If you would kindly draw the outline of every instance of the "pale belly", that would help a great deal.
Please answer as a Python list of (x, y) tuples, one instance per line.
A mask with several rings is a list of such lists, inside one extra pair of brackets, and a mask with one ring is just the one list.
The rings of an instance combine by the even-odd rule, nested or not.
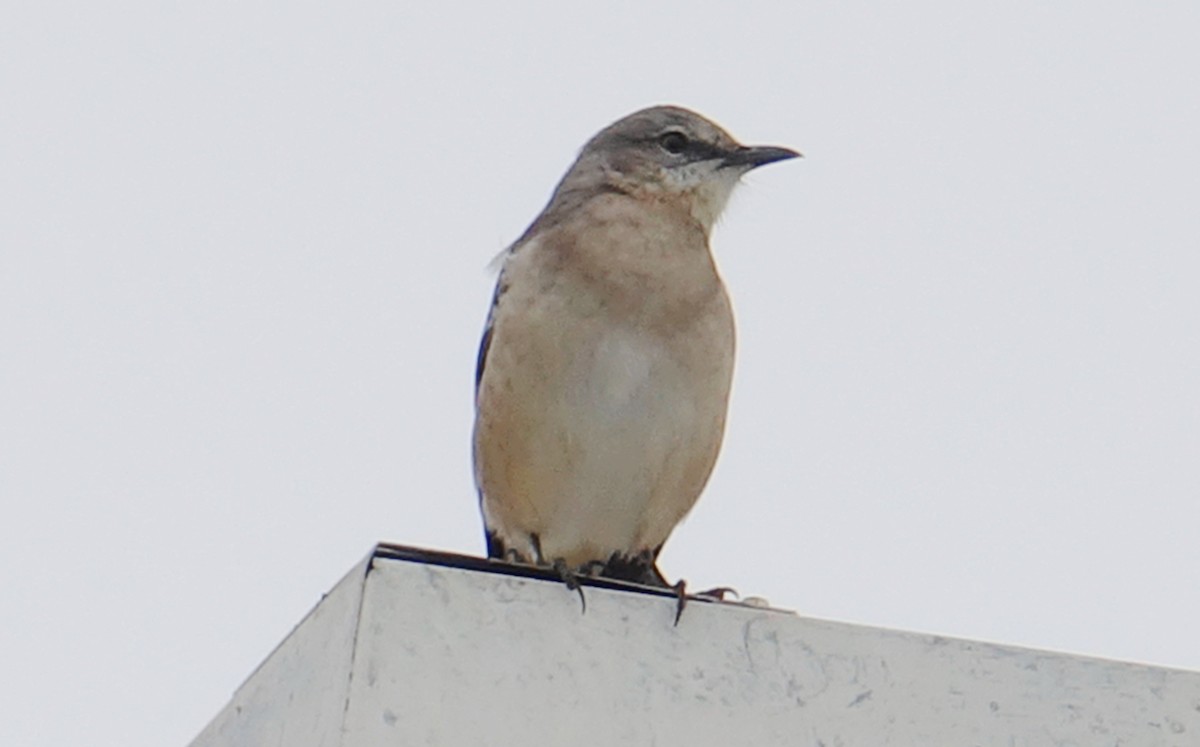
[(480, 406), (490, 417), (480, 421), (476, 447), (485, 521), (509, 546), (532, 557), (531, 535), (537, 535), (546, 562), (561, 558), (571, 565), (607, 559), (614, 553), (632, 555), (659, 547), (695, 502), (712, 469), (721, 440), (730, 381), (730, 365), (713, 365), (721, 351), (691, 351), (628, 331), (608, 331), (558, 370), (544, 376), (510, 374), (491, 392), (496, 398)]

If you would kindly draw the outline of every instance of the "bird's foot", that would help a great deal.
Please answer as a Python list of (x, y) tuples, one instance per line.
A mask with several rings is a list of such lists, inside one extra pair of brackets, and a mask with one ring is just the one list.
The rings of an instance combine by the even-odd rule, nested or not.
[[(677, 602), (674, 625), (677, 626), (689, 598), (686, 588), (686, 581), (682, 579), (670, 587), (675, 591)], [(696, 593), (690, 596), (698, 598), (712, 599), (724, 602), (727, 595), (740, 596), (736, 590), (730, 587), (717, 587)]]
[(736, 590), (731, 587), (717, 587), (697, 593), (693, 596), (711, 598), (724, 602), (727, 595), (731, 595), (736, 598), (741, 598)]
[(605, 575), (604, 572), (607, 566), (606, 561), (592, 560), (579, 567), (576, 572), (576, 576), (584, 576), (592, 578)]
[(566, 563), (562, 558), (557, 558), (552, 565), (553, 570), (557, 573), (568, 589), (577, 592), (581, 601), (581, 613), (586, 613), (586, 599), (581, 585), (579, 579), (579, 573), (568, 567)]
[(598, 565), (600, 569), (599, 575), (607, 578), (660, 588), (671, 588), (661, 573), (656, 567), (653, 554), (647, 550), (635, 555), (629, 556), (614, 552), (606, 562), (594, 561), (588, 565)]

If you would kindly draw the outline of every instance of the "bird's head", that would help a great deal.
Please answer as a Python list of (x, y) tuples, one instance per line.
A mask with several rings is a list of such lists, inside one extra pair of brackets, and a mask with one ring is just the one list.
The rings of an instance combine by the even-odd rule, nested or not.
[(716, 124), (690, 110), (673, 106), (658, 106), (636, 112), (609, 125), (586, 144), (560, 186), (560, 190), (583, 189), (615, 189), (642, 199), (675, 203), (690, 213), (708, 232), (716, 221), (741, 176), (755, 167), (800, 156), (799, 152), (783, 147), (742, 145)]

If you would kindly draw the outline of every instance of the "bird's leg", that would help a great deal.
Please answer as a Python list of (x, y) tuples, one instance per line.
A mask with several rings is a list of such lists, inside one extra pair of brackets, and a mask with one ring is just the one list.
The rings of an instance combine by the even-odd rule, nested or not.
[(673, 585), (668, 582), (656, 565), (657, 550), (646, 549), (633, 556), (628, 556), (615, 552), (603, 566), (602, 575), (609, 578), (628, 581), (646, 586), (674, 590), (677, 601), (676, 615), (674, 623), (677, 625), (687, 601), (686, 582), (682, 580)]
[(576, 591), (579, 595), (581, 602), (581, 613), (586, 614), (586, 599), (581, 585), (579, 581), (579, 574), (568, 567), (564, 559), (558, 558), (553, 562), (552, 566), (569, 590)]
[(623, 566), (634, 580), (648, 586), (673, 589), (677, 600), (676, 611), (673, 625), (677, 626), (687, 602), (686, 581), (681, 579), (674, 584), (670, 584), (657, 566), (656, 561), (658, 549), (652, 550), (648, 549), (640, 552), (633, 558), (628, 560), (623, 560)]
[[(543, 554), (539, 535), (535, 533), (530, 533), (530, 543), (535, 555), (536, 564), (543, 566), (549, 565), (559, 576), (569, 590), (576, 591), (579, 595), (581, 602), (582, 613), (586, 613), (586, 599), (581, 585), (579, 581), (579, 572), (572, 570), (563, 558), (558, 558), (548, 563)], [(586, 564), (585, 569), (592, 564)]]
[[(674, 623), (677, 627), (688, 598), (686, 581), (682, 579), (674, 584), (668, 583), (656, 564), (657, 551), (647, 551), (640, 552), (635, 560), (635, 564), (640, 568), (642, 575), (641, 582), (650, 585), (670, 588), (675, 591), (677, 602), (676, 614)], [(737, 595), (737, 591), (729, 587), (718, 587), (697, 593), (692, 596), (714, 598), (722, 602), (727, 594)]]
[(576, 573), (590, 577), (602, 576), (607, 564), (605, 561), (593, 560), (583, 564)]
[(648, 551), (644, 551), (633, 556), (629, 556), (614, 552), (607, 561), (600, 564), (602, 568), (600, 575), (609, 578), (659, 588), (671, 588), (669, 584), (655, 566), (653, 554)]
[(642, 583), (651, 586), (670, 588), (674, 586), (667, 581), (667, 580), (656, 564), (655, 557), (647, 552), (644, 552), (639, 555), (638, 560), (642, 575)]

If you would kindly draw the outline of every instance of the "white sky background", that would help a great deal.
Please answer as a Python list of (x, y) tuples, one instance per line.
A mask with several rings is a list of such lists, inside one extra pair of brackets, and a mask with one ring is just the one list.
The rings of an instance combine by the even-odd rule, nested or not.
[(493, 283), (484, 265), (528, 225), (583, 142), (604, 124), (647, 104), (677, 102), (709, 115), (745, 142), (795, 146), (807, 158), (762, 168), (736, 196), (713, 241), (738, 314), (740, 345), (731, 420), (720, 464), (697, 509), (667, 544), (663, 570), (701, 587), (727, 584), (802, 614), (1200, 669), (1200, 4), (1176, 3), (806, 3), (729, 7), (660, 3), (442, 6), (396, 2), (269, 10), (234, 2), (173, 9), (154, 3), (29, 5), (7, 9), (0, 35), (0, 581), (0, 744), (185, 745), (329, 586), (379, 540), (473, 553), (484, 548), (468, 459), (475, 354)]

